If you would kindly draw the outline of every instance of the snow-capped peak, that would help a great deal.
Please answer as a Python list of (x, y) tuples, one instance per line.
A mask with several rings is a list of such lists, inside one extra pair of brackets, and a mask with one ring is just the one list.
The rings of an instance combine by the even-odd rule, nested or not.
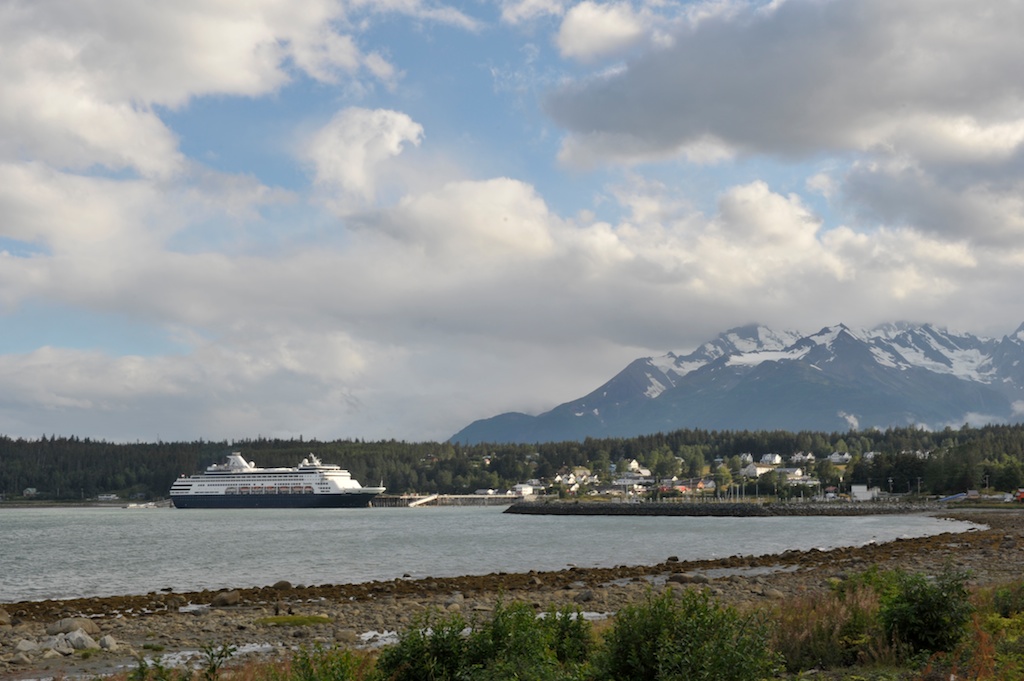
[[(943, 330), (931, 325), (915, 325), (905, 322), (897, 322), (866, 330), (854, 330), (841, 323), (825, 327), (807, 336), (791, 331), (777, 332), (765, 326), (753, 325), (732, 329), (704, 344), (691, 354), (679, 356), (672, 353), (650, 360), (653, 366), (670, 376), (682, 377), (724, 357), (727, 365), (752, 367), (767, 362), (801, 360), (814, 346), (833, 354), (840, 352), (835, 345), (842, 337), (864, 345), (878, 365), (905, 370), (914, 367), (978, 382), (990, 382), (992, 369), (991, 358), (994, 342), (971, 335)], [(1024, 344), (1024, 324), (1010, 340)]]

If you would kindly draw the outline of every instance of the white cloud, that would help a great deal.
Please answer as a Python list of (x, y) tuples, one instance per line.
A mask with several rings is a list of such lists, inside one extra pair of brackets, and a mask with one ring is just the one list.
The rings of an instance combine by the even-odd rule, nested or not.
[(554, 244), (550, 230), (553, 223), (557, 222), (533, 188), (521, 182), (504, 177), (480, 182), (464, 181), (449, 183), (437, 191), (404, 197), (394, 208), (363, 218), (363, 227), (386, 234), (407, 246), (446, 259), (468, 258), (465, 266), (472, 268), (481, 265), (489, 268), (492, 261), (524, 257), (541, 259), (551, 253)]
[[(153, 441), (161, 437), (203, 437), (215, 433), (220, 437), (247, 437), (255, 434), (291, 436), (303, 432), (297, 425), (326, 434), (332, 432), (337, 420), (361, 407), (338, 383), (352, 384), (364, 368), (358, 349), (342, 333), (310, 335), (265, 328), (248, 343), (206, 343), (188, 357), (109, 356), (98, 352), (44, 347), (23, 355), (0, 355), (0, 383), (19, 395), (8, 403), (0, 418), (0, 428), (20, 420), (19, 427), (31, 422), (41, 432), (87, 433), (116, 440), (140, 438)], [(277, 394), (277, 399), (266, 401), (266, 394)]]
[(41, 164), (9, 164), (0, 164), (0, 214), (5, 218), (0, 224), (0, 235), (14, 240), (43, 246), (55, 254), (104, 252), (112, 255), (123, 256), (139, 249), (151, 250), (144, 245), (169, 232), (167, 207), (161, 208), (160, 194), (156, 187), (145, 181), (129, 181), (81, 176), (55, 171)]
[(479, 21), (451, 6), (443, 4), (426, 3), (421, 0), (348, 0), (351, 7), (367, 10), (377, 13), (394, 13), (432, 22), (443, 24), (470, 31), (478, 31), (482, 27)]
[(338, 212), (345, 213), (374, 200), (379, 178), (387, 161), (400, 154), (405, 144), (419, 145), (423, 135), (423, 127), (401, 112), (379, 109), (348, 108), (338, 112), (324, 127), (311, 136), (304, 149), (304, 155), (314, 166), (316, 183), (328, 191), (328, 201)]
[(501, 17), (504, 22), (515, 25), (534, 20), (546, 16), (561, 16), (565, 10), (565, 0), (501, 0)]
[(154, 112), (155, 106), (181, 108), (197, 97), (212, 95), (259, 96), (279, 90), (298, 71), (316, 80), (332, 84), (367, 73), (391, 85), (396, 71), (380, 53), (363, 54), (353, 36), (339, 31), (345, 20), (344, 5), (337, 0), (314, 0), (304, 3), (301, 12), (284, 0), (229, 1), (213, 3), (190, 0), (167, 4), (139, 3), (126, 0), (41, 0), (30, 3), (7, 3), (0, 11), (0, 126), (6, 131), (0, 142), (0, 157), (30, 158), (80, 172), (98, 166), (118, 171), (130, 168), (145, 176), (165, 178), (181, 173), (184, 164), (175, 135)]
[(643, 22), (628, 3), (614, 3), (600, 4), (589, 0), (585, 0), (570, 9), (565, 15), (556, 39), (557, 45), (563, 57), (589, 62), (601, 57), (617, 53), (639, 42), (645, 34)]
[(746, 11), (717, 14), (680, 27), (665, 47), (650, 49), (623, 70), (567, 86), (550, 98), (547, 110), (574, 135), (604, 135), (634, 140), (639, 154), (649, 154), (652, 149), (678, 150), (709, 136), (738, 151), (789, 156), (832, 150), (919, 146), (918, 123), (926, 120), (930, 129), (942, 132), (940, 146), (957, 155), (1000, 155), (1019, 144), (1019, 129), (1024, 116), (1024, 88), (1017, 77), (1017, 65), (1024, 61), (1024, 47), (1015, 34), (1021, 8), (1011, 1), (983, 13), (957, 2), (860, 0), (856, 2), (789, 1), (759, 8), (749, 5)]

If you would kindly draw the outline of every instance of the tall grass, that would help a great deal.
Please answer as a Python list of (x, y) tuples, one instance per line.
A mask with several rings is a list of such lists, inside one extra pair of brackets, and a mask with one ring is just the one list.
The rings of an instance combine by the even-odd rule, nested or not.
[(816, 668), (829, 670), (858, 665), (891, 665), (900, 663), (898, 652), (884, 634), (877, 620), (880, 603), (880, 595), (870, 586), (859, 584), (853, 588), (832, 591), (823, 595), (806, 596), (789, 600), (773, 609), (772, 618), (776, 622), (772, 645), (783, 657), (787, 671), (794, 672)]

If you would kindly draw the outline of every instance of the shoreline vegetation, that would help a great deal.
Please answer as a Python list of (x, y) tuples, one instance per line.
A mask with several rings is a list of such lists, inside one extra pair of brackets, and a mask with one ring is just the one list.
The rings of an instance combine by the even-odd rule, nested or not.
[[(595, 630), (614, 626), (614, 615), (669, 592), (700, 591), (712, 603), (748, 613), (809, 612), (844, 585), (863, 581), (862, 575), (897, 570), (907, 574), (934, 577), (955, 568), (978, 597), (1000, 585), (1019, 584), (1024, 563), (1024, 513), (1018, 507), (943, 511), (937, 516), (977, 523), (986, 529), (829, 550), (787, 551), (779, 554), (681, 562), (670, 556), (658, 565), (603, 568), (572, 568), (556, 571), (325, 585), (295, 585), (282, 581), (271, 586), (187, 593), (155, 592), (144, 595), (0, 604), (11, 624), (0, 624), (0, 677), (7, 679), (138, 674), (140, 659), (159, 665), (200, 665), (216, 651), (232, 650), (231, 665), (275, 665), (303, 650), (352, 650), (353, 654), (374, 656), (403, 632), (413, 631), (430, 616), (463, 618), (468, 622), (486, 621), (507, 604), (526, 604), (535, 614), (570, 607), (593, 615)], [(43, 654), (47, 626), (74, 616), (88, 618), (114, 645), (112, 649)], [(274, 617), (296, 617), (301, 624), (271, 624)], [(924, 678), (916, 675), (867, 678)], [(919, 670), (929, 660), (915, 660)], [(857, 664), (873, 666), (866, 657)]]

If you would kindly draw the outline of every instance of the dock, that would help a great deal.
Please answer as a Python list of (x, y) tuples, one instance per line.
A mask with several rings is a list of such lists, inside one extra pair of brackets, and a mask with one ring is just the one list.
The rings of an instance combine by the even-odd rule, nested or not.
[(429, 506), (509, 506), (524, 499), (520, 496), (502, 494), (486, 495), (469, 494), (463, 495), (433, 494), (428, 495), (380, 495), (371, 500), (370, 507), (408, 507), (413, 508)]

